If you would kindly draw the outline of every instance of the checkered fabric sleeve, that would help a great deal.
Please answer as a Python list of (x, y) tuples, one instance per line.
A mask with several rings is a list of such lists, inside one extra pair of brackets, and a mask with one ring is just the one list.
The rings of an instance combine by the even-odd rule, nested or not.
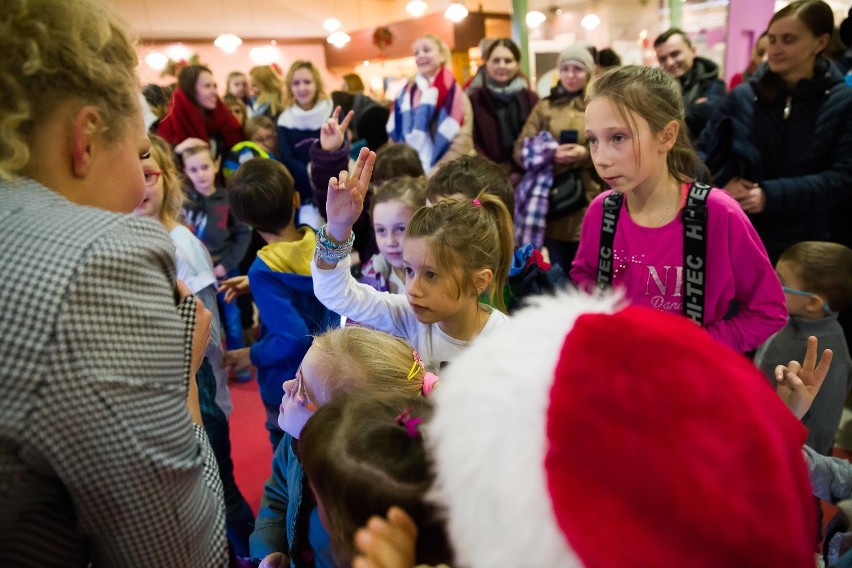
[[(92, 560), (96, 566), (227, 566), (222, 489), (213, 455), (202, 429), (192, 424), (185, 401), (191, 321), (180, 316), (174, 302), (174, 265), (171, 242), (160, 226), (145, 220), (47, 202), (0, 219), (1, 263), (15, 280), (14, 286), (0, 282), (0, 300), (10, 309), (0, 316), (0, 329), (11, 341), (0, 342), (2, 398), (0, 406), (0, 512), (0, 565), (33, 566), (85, 565)], [(20, 205), (0, 191), (0, 209)]]

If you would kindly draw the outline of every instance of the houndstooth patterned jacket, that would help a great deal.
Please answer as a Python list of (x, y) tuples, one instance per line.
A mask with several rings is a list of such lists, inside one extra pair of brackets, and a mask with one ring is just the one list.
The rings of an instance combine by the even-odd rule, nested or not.
[(227, 565), (222, 490), (212, 453), (202, 430), (192, 425), (185, 401), (195, 303), (191, 298), (175, 309), (173, 245), (165, 231), (154, 222), (77, 205), (26, 178), (15, 183), (0, 181), (0, 566), (133, 566), (206, 567)]

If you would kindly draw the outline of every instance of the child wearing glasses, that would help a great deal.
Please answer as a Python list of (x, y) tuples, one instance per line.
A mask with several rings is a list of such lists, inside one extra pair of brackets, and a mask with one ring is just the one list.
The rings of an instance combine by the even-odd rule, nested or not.
[(273, 456), (272, 473), (265, 485), (254, 532), (250, 539), (251, 557), (264, 568), (312, 563), (317, 567), (337, 566), (332, 557), (329, 535), (322, 525), (299, 458), (301, 449), (299, 445), (302, 430), (315, 411), (334, 399), (359, 391), (369, 392), (371, 396), (394, 393), (415, 396), (430, 393), (436, 379), (435, 375), (426, 373), (419, 358), (405, 341), (385, 333), (356, 326), (333, 329), (315, 337), (299, 367), (283, 385), (284, 395), (279, 397), (280, 413), (278, 423), (285, 434)]
[(229, 544), (237, 557), (246, 557), (249, 553), (248, 539), (254, 524), (254, 516), (251, 508), (241, 493), (234, 478), (228, 418), (232, 409), (227, 374), (222, 365), (224, 355), (219, 332), (219, 313), (216, 302), (217, 290), (212, 261), (203, 243), (178, 221), (184, 197), (170, 147), (161, 137), (150, 134), (150, 156), (142, 161), (145, 189), (144, 199), (134, 210), (134, 214), (159, 221), (169, 233), (174, 245), (177, 275), (213, 314), (210, 340), (205, 353), (205, 359), (196, 374), (203, 425), (215, 457), (223, 487), (226, 506), (226, 525)]
[(267, 243), (258, 253), (248, 272), (248, 280), (261, 320), (260, 338), (253, 346), (229, 351), (226, 355), (226, 364), (232, 365), (235, 372), (255, 366), (261, 395), (267, 414), (266, 426), (274, 451), (283, 435), (278, 425), (278, 419), (282, 380), (293, 376), (311, 344), (312, 336), (338, 325), (340, 317), (323, 306), (314, 296), (310, 265), (315, 244), (315, 233), (309, 226), (296, 226), (295, 214), (300, 205), (300, 199), (289, 171), (278, 161), (261, 158), (255, 158), (243, 163), (230, 179), (228, 188), (230, 207), (237, 219), (252, 226)]
[(834, 358), (825, 380), (810, 409), (802, 420), (809, 431), (806, 445), (825, 456), (830, 453), (846, 396), (852, 386), (852, 363), (843, 330), (837, 319), (838, 312), (852, 303), (852, 249), (836, 243), (807, 241), (795, 244), (782, 254), (776, 266), (776, 271), (783, 286), (789, 316), (787, 325), (767, 340), (756, 352), (755, 362), (774, 385), (775, 366), (783, 365), (792, 360), (802, 361), (806, 351), (809, 336), (817, 337), (820, 347), (833, 350)]

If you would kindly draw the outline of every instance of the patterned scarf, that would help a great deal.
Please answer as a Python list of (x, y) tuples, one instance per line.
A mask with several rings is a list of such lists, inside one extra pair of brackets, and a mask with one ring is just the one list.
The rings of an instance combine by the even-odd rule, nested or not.
[(414, 81), (407, 84), (395, 101), (387, 126), (389, 137), (398, 142), (405, 142), (416, 149), (427, 172), (449, 149), (453, 140), (460, 130), (464, 120), (463, 92), (451, 72), (443, 66), (430, 86), (422, 75), (417, 75)]
[(530, 243), (539, 250), (543, 246), (549, 202), (549, 191), (553, 184), (553, 158), (558, 144), (547, 130), (525, 139), (522, 146), (522, 165), (525, 169), (526, 173), (516, 189), (515, 198), (515, 244), (521, 246)]

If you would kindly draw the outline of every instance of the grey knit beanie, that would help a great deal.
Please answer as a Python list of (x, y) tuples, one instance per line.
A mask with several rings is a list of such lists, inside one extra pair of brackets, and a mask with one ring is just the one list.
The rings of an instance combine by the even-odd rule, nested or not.
[(557, 61), (557, 67), (561, 67), (564, 62), (569, 61), (576, 64), (585, 69), (590, 76), (594, 69), (594, 60), (588, 49), (583, 45), (575, 43), (565, 49), (561, 52)]

